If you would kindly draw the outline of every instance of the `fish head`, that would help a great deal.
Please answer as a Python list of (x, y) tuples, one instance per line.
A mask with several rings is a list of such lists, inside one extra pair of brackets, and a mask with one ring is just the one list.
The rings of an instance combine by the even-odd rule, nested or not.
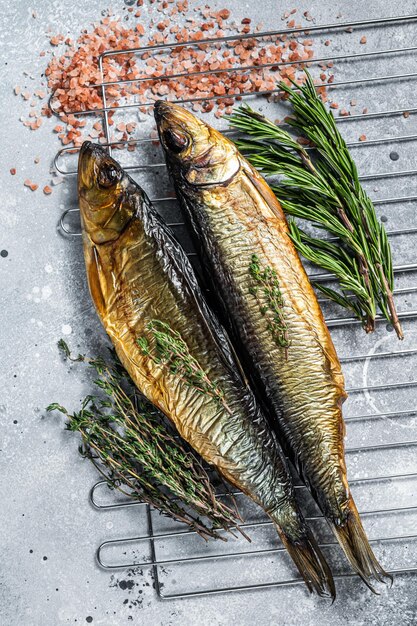
[(177, 104), (165, 101), (155, 102), (154, 113), (161, 143), (165, 153), (168, 166), (172, 174), (181, 178), (191, 186), (202, 187), (229, 183), (239, 171), (241, 166), (239, 154), (233, 143), (187, 110)]
[(96, 244), (100, 244), (116, 240), (123, 231), (135, 213), (135, 205), (133, 192), (137, 191), (129, 177), (115, 160), (109, 156), (104, 148), (96, 144), (86, 141), (81, 147), (78, 164), (78, 189), (79, 203), (84, 233)]

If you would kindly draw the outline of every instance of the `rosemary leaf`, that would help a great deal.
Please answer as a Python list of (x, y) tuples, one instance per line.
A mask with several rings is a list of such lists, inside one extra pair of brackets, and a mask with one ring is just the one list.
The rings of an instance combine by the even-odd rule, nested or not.
[(280, 177), (273, 181), (272, 187), (287, 214), (311, 222), (315, 227), (327, 232), (337, 239), (336, 243), (326, 240), (309, 237), (293, 221), (290, 225), (290, 236), (298, 251), (312, 263), (334, 274), (340, 291), (321, 285), (316, 285), (327, 297), (353, 312), (368, 332), (374, 330), (377, 308), (393, 325), (399, 338), (404, 338), (393, 297), (394, 281), (391, 250), (384, 226), (379, 222), (373, 205), (360, 183), (357, 168), (339, 131), (331, 112), (327, 110), (316, 90), (308, 71), (305, 84), (301, 86), (293, 82), (293, 87), (281, 82), (280, 87), (287, 95), (293, 114), (285, 119), (287, 124), (302, 135), (309, 149), (295, 140), (291, 134), (246, 105), (237, 108), (229, 118), (230, 125), (244, 134), (236, 143), (240, 150), (263, 175)]

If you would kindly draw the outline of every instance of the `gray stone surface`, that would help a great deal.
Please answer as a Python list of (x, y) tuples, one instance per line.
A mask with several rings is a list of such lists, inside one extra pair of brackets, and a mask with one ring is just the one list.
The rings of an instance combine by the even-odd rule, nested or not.
[[(107, 572), (97, 566), (93, 555), (100, 541), (143, 533), (143, 515), (136, 509), (98, 512), (89, 505), (87, 493), (98, 477), (91, 466), (77, 455), (77, 436), (63, 431), (61, 419), (45, 415), (45, 406), (54, 399), (73, 408), (92, 385), (81, 370), (68, 374), (69, 367), (57, 356), (56, 341), (65, 335), (74, 348), (95, 353), (105, 342), (86, 289), (80, 240), (62, 237), (56, 226), (63, 209), (76, 205), (73, 182), (67, 180), (48, 197), (23, 187), (25, 177), (47, 184), (49, 168), (58, 146), (51, 121), (34, 134), (23, 127), (17, 119), (28, 111), (22, 100), (13, 96), (13, 85), (22, 83), (24, 70), (35, 77), (34, 85), (45, 66), (38, 53), (46, 47), (48, 29), (76, 36), (83, 27), (99, 17), (104, 4), (69, 0), (34, 2), (1, 0), (0, 137), (0, 169), (2, 196), (0, 207), (0, 249), (9, 253), (0, 257), (1, 444), (0, 459), (0, 623), (5, 626), (50, 626), (91, 623), (106, 626), (120, 626), (131, 623), (167, 626), (276, 624), (324, 626), (351, 625), (406, 626), (417, 623), (416, 576), (398, 575), (392, 588), (382, 588), (380, 596), (373, 596), (357, 579), (338, 580), (338, 597), (334, 605), (309, 596), (301, 586), (163, 602), (157, 599), (149, 570)], [(299, 13), (309, 9), (318, 23), (416, 13), (417, 2), (392, 3), (384, 1), (322, 2), (314, 1), (296, 3)], [(339, 103), (358, 98), (358, 108), (367, 107), (372, 111), (415, 106), (415, 79), (400, 83), (387, 81), (365, 89), (354, 87), (338, 92)], [(367, 337), (357, 328), (334, 330), (333, 336), (342, 356), (417, 347), (417, 331), (414, 320), (405, 323), (407, 338), (401, 347), (381, 323), (375, 336)], [(416, 379), (414, 359), (364, 360), (344, 366), (348, 387)], [(415, 416), (348, 424), (349, 447), (417, 439)], [(355, 452), (348, 457), (350, 478), (417, 471), (415, 448), (363, 455)], [(362, 147), (357, 152), (361, 172), (368, 173), (417, 168), (415, 142), (392, 142), (375, 147)], [(416, 505), (416, 482), (411, 480), (358, 486), (354, 490), (361, 510)], [(346, 416), (415, 408), (415, 387), (378, 394), (353, 393), (346, 406)], [(394, 55), (370, 62), (338, 63), (337, 80), (415, 71), (415, 55)], [(344, 125), (345, 132), (353, 141), (364, 131), (369, 138), (416, 134), (416, 115)], [(252, 4), (229, 0), (214, 7), (233, 6), (236, 17), (249, 16), (264, 22), (266, 30), (283, 26), (279, 16), (293, 5), (272, 0)], [(365, 518), (371, 537), (414, 533), (417, 517), (410, 514)], [(367, 32), (369, 49), (415, 45), (416, 24)], [(162, 575), (169, 591), (203, 585), (217, 572), (198, 565)], [(378, 547), (378, 554), (387, 567), (417, 566), (416, 541)], [(248, 567), (254, 582), (264, 580), (275, 565), (272, 557), (248, 566), (245, 560), (231, 565), (227, 572), (219, 565), (218, 576), (236, 585)], [(367, 183), (374, 198), (394, 197), (416, 193), (414, 176)], [(415, 204), (404, 203), (380, 207), (391, 230), (415, 225)], [(416, 236), (392, 240), (395, 262), (415, 262)], [(332, 54), (358, 50), (363, 29), (350, 35), (329, 36), (333, 41)], [(408, 293), (399, 299), (402, 311), (417, 309), (416, 301)], [(412, 285), (416, 274), (404, 274), (399, 277), (399, 286)], [(254, 541), (275, 545), (276, 538), (258, 535)], [(116, 14), (124, 9), (122, 1), (113, 3)], [(394, 149), (400, 156), (395, 163), (389, 156)], [(10, 177), (9, 168), (16, 167), (18, 174)], [(328, 35), (318, 37), (322, 44)]]

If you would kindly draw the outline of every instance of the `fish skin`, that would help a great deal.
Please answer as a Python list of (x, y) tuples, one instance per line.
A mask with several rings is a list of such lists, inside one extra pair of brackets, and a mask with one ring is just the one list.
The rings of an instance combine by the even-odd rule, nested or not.
[[(348, 485), (344, 453), (345, 428), (342, 415), (342, 404), (347, 396), (340, 364), (317, 299), (298, 255), (288, 235), (287, 221), (278, 200), (263, 179), (238, 151), (234, 144), (218, 132), (178, 105), (161, 101), (155, 105), (155, 116), (169, 171), (182, 206), (192, 226), (203, 261), (204, 278), (212, 289), (220, 317), (233, 339), (244, 369), (278, 434), (281, 444), (312, 493), (355, 569), (369, 586), (371, 577), (381, 580), (386, 574), (374, 557), (365, 535)], [(261, 310), (260, 304), (265, 305), (265, 294), (253, 296), (254, 280), (249, 270), (254, 254), (263, 272), (267, 268), (274, 272), (282, 298), (281, 314), (285, 322), (289, 345), (284, 350), (271, 331), (274, 312)], [(175, 148), (176, 137), (180, 137), (184, 149)]]
[[(330, 571), (298, 508), (285, 458), (249, 387), (241, 377), (224, 332), (205, 304), (188, 259), (143, 192), (103, 149), (86, 142), (80, 152), (78, 176), (79, 198), (83, 229), (84, 254), (90, 291), (99, 316), (116, 349), (119, 358), (141, 392), (173, 422), (181, 435), (208, 463), (213, 464), (226, 479), (253, 499), (270, 516), (310, 590), (334, 597), (334, 585)], [(137, 339), (147, 335), (149, 323), (156, 319), (168, 324), (179, 334), (210, 380), (216, 381), (223, 394), (223, 402), (200, 391), (145, 354), (137, 344)]]

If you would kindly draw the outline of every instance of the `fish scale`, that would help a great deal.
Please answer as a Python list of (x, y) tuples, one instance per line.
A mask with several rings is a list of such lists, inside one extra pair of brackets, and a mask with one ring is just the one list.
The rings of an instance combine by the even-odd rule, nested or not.
[[(249, 353), (255, 356), (264, 377), (268, 378), (264, 385), (270, 398), (284, 415), (285, 423), (283, 428), (286, 438), (291, 439), (292, 458), (308, 477), (312, 475), (311, 444), (305, 433), (308, 427), (322, 460), (328, 458), (338, 461), (332, 473), (339, 474), (339, 491), (342, 497), (341, 507), (346, 499), (346, 491), (341, 480), (342, 473), (339, 468), (340, 442), (338, 431), (340, 416), (333, 412), (340, 395), (332, 380), (320, 379), (320, 386), (317, 386), (317, 371), (321, 369), (325, 372), (329, 369), (325, 354), (315, 334), (310, 332), (310, 326), (291, 306), (295, 296), (287, 285), (288, 275), (279, 280), (284, 299), (284, 314), (289, 326), (290, 344), (288, 360), (284, 358), (282, 348), (275, 345), (264, 317), (259, 316), (258, 304), (249, 292), (252, 283), (249, 273), (251, 255), (257, 244), (257, 238), (263, 235), (262, 231), (247, 231), (234, 210), (232, 202), (223, 202), (221, 212), (217, 201), (210, 202), (209, 194), (203, 193), (204, 205), (209, 208), (206, 223), (206, 235), (216, 242), (218, 248), (211, 251), (215, 259), (227, 259), (229, 271), (228, 292), (238, 319), (243, 321), (242, 331), (246, 339)], [(276, 252), (277, 247), (271, 239), (262, 250), (257, 250), (261, 267), (274, 263), (269, 248)], [(333, 416), (334, 429), (322, 428), (323, 414), (328, 419)], [(319, 485), (313, 484), (317, 489), (322, 481), (328, 482), (328, 477), (332, 472), (319, 472)], [(301, 357), (304, 362), (302, 377), (297, 366)], [(230, 194), (237, 203), (242, 200), (232, 189)], [(233, 233), (233, 239), (240, 244), (231, 247), (230, 229)], [(316, 411), (319, 419), (313, 419)], [(234, 225), (227, 229), (225, 224)], [(339, 503), (333, 501), (333, 508)]]

